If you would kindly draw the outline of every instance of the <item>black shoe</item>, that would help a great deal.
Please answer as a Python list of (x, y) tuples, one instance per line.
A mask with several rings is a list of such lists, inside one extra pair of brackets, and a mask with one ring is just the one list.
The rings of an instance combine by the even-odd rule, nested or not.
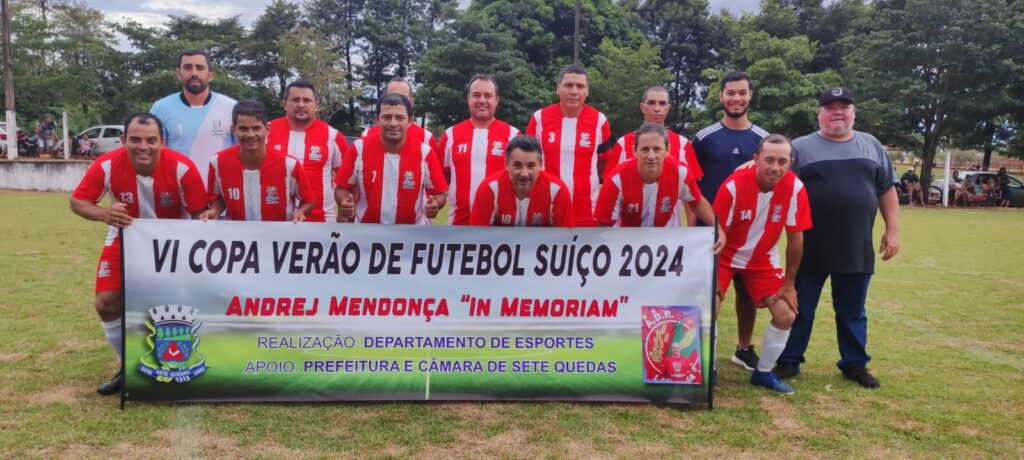
[(123, 371), (119, 371), (116, 375), (109, 380), (99, 385), (96, 390), (99, 395), (112, 395), (120, 393), (124, 385), (124, 376)]
[(845, 370), (843, 372), (844, 377), (848, 380), (854, 381), (861, 386), (867, 388), (872, 389), (880, 387), (880, 383), (878, 379), (873, 376), (866, 367), (864, 368), (860, 368)]
[(794, 366), (791, 366), (783, 364), (778, 364), (772, 371), (775, 376), (781, 380), (786, 380), (796, 376), (800, 373), (799, 369)]
[(731, 359), (733, 363), (749, 371), (755, 371), (759, 358), (754, 350), (754, 346), (750, 345), (745, 349), (741, 349), (737, 348)]

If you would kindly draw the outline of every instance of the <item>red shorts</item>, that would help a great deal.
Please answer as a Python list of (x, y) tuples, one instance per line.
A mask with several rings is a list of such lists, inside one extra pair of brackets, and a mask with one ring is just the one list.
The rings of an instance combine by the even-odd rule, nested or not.
[(121, 291), (121, 261), (119, 240), (115, 237), (113, 241), (110, 245), (104, 247), (101, 253), (98, 264), (96, 274), (95, 292), (114, 291)]
[(779, 292), (785, 280), (783, 268), (757, 269), (738, 269), (722, 265), (718, 268), (718, 274), (719, 288), (723, 294), (727, 291), (734, 276), (739, 276), (755, 304), (759, 304), (762, 300)]

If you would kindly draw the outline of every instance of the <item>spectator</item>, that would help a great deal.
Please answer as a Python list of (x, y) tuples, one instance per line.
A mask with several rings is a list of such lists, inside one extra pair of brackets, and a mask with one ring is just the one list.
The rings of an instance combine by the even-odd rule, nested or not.
[(79, 146), (77, 152), (79, 155), (86, 156), (91, 156), (95, 147), (93, 141), (89, 138), (87, 134), (82, 134), (78, 143)]
[(918, 164), (915, 162), (912, 168), (907, 171), (901, 178), (901, 183), (904, 194), (909, 195), (909, 204), (914, 205), (915, 196), (922, 207), (925, 204), (919, 178), (915, 171)]
[(952, 180), (949, 186), (950, 199), (952, 207), (956, 207), (957, 203), (962, 199), (966, 207), (966, 193), (964, 189), (963, 179), (961, 178), (958, 170), (954, 170), (952, 176)]
[(1006, 167), (1001, 167), (995, 177), (995, 185), (999, 193), (1000, 201), (994, 204), (1001, 207), (1009, 207), (1011, 196), (1011, 192), (1009, 184), (1009, 178)]
[(51, 153), (55, 143), (55, 124), (51, 116), (47, 114), (43, 116), (35, 130), (40, 148), (40, 153)]

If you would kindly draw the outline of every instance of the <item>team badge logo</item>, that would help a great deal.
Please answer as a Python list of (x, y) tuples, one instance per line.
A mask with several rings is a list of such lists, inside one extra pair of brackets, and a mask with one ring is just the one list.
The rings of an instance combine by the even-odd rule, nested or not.
[(842, 96), (843, 92), (842, 88), (836, 87), (829, 91), (831, 95), (835, 97)]
[(159, 200), (159, 207), (166, 207), (173, 206), (174, 202), (172, 195), (168, 192), (161, 192)]
[(218, 136), (222, 137), (226, 135), (226, 129), (225, 131), (223, 121), (213, 121), (211, 128), (211, 135)]
[(313, 161), (319, 161), (322, 159), (321, 152), (321, 146), (311, 146), (309, 152), (309, 159)]
[(541, 212), (536, 212), (532, 214), (531, 221), (531, 225), (534, 226), (539, 226), (543, 225), (543, 216)]
[(587, 148), (591, 147), (590, 134), (588, 133), (583, 133), (580, 135), (579, 146), (582, 148)]
[(511, 224), (512, 219), (510, 214), (502, 214), (501, 218), (501, 222), (503, 225), (507, 225)]
[(277, 151), (281, 151), (282, 150), (282, 146), (279, 144), (275, 144), (273, 148)]
[(280, 198), (278, 194), (277, 186), (268, 186), (266, 192), (267, 190), (266, 199), (266, 204), (271, 205), (275, 205), (280, 203)]
[(502, 142), (498, 141), (494, 141), (492, 146), (491, 153), (493, 155), (499, 156), (503, 154), (503, 146)]
[(97, 273), (97, 277), (103, 278), (111, 276), (110, 266), (109, 261), (104, 260), (100, 262), (99, 267)]
[(550, 132), (548, 136), (548, 142), (550, 143), (554, 143), (555, 141), (555, 134), (554, 132)]
[(145, 323), (150, 332), (146, 340), (151, 350), (140, 358), (139, 372), (159, 382), (169, 382), (186, 383), (207, 370), (205, 357), (196, 352), (200, 342), (197, 332), (202, 323), (196, 322), (197, 309), (190, 306), (174, 304), (152, 306), (149, 310), (150, 320)]
[(669, 212), (672, 208), (670, 198), (666, 196), (665, 196), (661, 198), (661, 203), (659, 208), (659, 212), (661, 213), (665, 213)]
[(416, 188), (416, 182), (415, 184), (413, 173), (410, 171), (404, 171), (403, 176), (402, 188), (405, 189), (410, 190)]
[(771, 217), (771, 223), (777, 223), (781, 221), (782, 205), (780, 204), (774, 205)]
[(629, 213), (635, 213), (639, 212), (639, 203), (628, 203), (626, 207), (626, 212)]

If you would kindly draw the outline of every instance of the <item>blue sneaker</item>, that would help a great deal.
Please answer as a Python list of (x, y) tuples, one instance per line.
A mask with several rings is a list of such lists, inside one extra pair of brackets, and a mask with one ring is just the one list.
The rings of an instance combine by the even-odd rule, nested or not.
[(756, 370), (752, 373), (750, 381), (752, 385), (765, 387), (775, 392), (786, 394), (795, 394), (794, 389), (780, 380), (771, 372), (761, 372)]

